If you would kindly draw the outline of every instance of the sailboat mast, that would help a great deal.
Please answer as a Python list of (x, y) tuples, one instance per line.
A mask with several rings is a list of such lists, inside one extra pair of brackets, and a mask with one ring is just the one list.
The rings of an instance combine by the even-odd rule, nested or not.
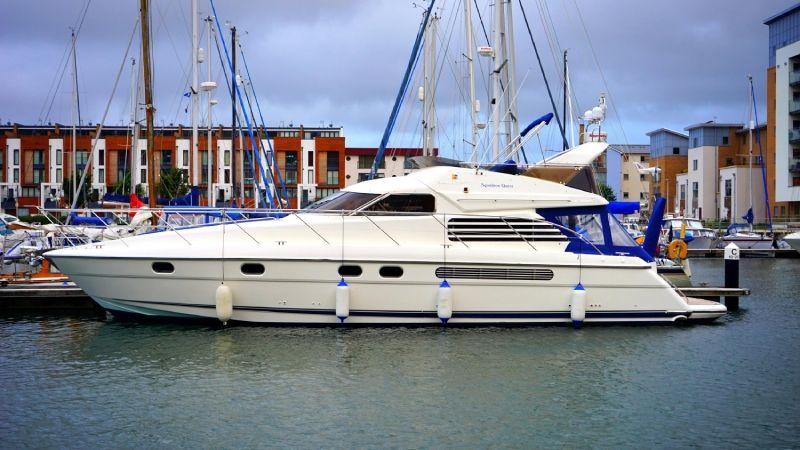
[[(130, 193), (135, 193), (134, 182), (134, 162), (138, 154), (139, 127), (138, 118), (139, 85), (138, 84), (138, 73), (135, 59), (132, 59), (131, 86), (131, 103), (132, 107), (131, 118), (132, 132), (131, 153), (128, 158), (129, 162), (130, 180)], [(125, 187), (123, 184), (123, 192), (125, 191)]]
[[(565, 128), (567, 125), (567, 110), (568, 88), (568, 67), (567, 50), (564, 50), (563, 55), (563, 102), (562, 117), (564, 118), (564, 122)], [(563, 149), (565, 152), (568, 148), (567, 140), (564, 140), (563, 145)]]
[(238, 196), (238, 186), (236, 180), (237, 155), (236, 146), (237, 114), (236, 92), (238, 83), (236, 64), (236, 27), (231, 27), (231, 33), (232, 39), (231, 44), (232, 62), (231, 85), (232, 112), (231, 147), (231, 168), (232, 200), (237, 202)]
[(436, 127), (436, 110), (435, 106), (436, 92), (436, 33), (438, 17), (434, 14), (430, 18), (425, 31), (424, 52), (423, 60), (424, 78), (422, 91), (423, 109), (423, 155), (432, 157), (433, 151)]
[(77, 198), (77, 159), (76, 138), (77, 132), (76, 128), (77, 114), (76, 109), (80, 109), (77, 105), (78, 88), (77, 83), (76, 41), (74, 30), (71, 35), (72, 45), (72, 57), (73, 61), (72, 86), (73, 90), (72, 101), (73, 108), (71, 145), (72, 149), (71, 173), (72, 181), (72, 203), (74, 204)]
[[(515, 56), (515, 42), (513, 28), (512, 3), (511, 0), (506, 0), (506, 4), (504, 16), (504, 51), (506, 66), (505, 76), (506, 80), (506, 104), (507, 112), (506, 133), (507, 139), (506, 146), (510, 143), (512, 139), (516, 139), (520, 134), (518, 119), (517, 100), (517, 92)], [(518, 160), (519, 147), (512, 157)]]
[(199, 185), (199, 134), (198, 130), (199, 100), (198, 96), (199, 88), (199, 81), (198, 66), (199, 54), (198, 49), (199, 45), (198, 38), (198, 9), (197, 0), (191, 0), (192, 27), (192, 77), (191, 98), (192, 114), (191, 112), (192, 132), (192, 137), (191, 164), (192, 168), (191, 175), (191, 182), (193, 186)]
[[(212, 151), (212, 91), (210, 88), (207, 92), (207, 149), (207, 206), (212, 207), (212, 168), (213, 164)], [(207, 58), (206, 62), (207, 76), (207, 81), (211, 82), (211, 41), (212, 25), (210, 16), (206, 18), (207, 26)]]
[(477, 107), (475, 90), (474, 69), (474, 39), (472, 30), (471, 7), (470, 0), (464, 0), (464, 13), (466, 37), (466, 56), (468, 71), (469, 82), (470, 104), (471, 135), (470, 144), (470, 159), (473, 163), (477, 163)]
[[(748, 153), (748, 185), (750, 208), (754, 207), (753, 206), (752, 178), (753, 148), (753, 133), (754, 125), (752, 117), (753, 107), (753, 101), (751, 96), (749, 96), (748, 127), (749, 128), (748, 133), (749, 148)], [(748, 74), (749, 88), (752, 87), (752, 76)], [(752, 224), (751, 222), (750, 227), (752, 232)]]
[(151, 208), (156, 208), (155, 169), (153, 124), (154, 120), (154, 110), (152, 92), (151, 57), (149, 27), (149, 0), (140, 0), (141, 29), (142, 37), (142, 60), (144, 83), (145, 109), (146, 115), (147, 160), (148, 196), (148, 206)]
[(502, 17), (503, 13), (502, 0), (495, 0), (495, 25), (493, 43), (494, 41), (492, 83), (492, 116), (493, 128), (492, 151), (492, 162), (497, 162), (499, 155), (500, 144), (499, 140), (500, 136), (500, 119), (501, 85), (502, 58), (500, 52), (502, 37), (501, 26), (502, 28)]

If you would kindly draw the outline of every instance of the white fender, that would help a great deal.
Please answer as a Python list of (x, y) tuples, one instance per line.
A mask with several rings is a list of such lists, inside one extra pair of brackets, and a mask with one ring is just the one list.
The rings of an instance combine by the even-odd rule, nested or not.
[(336, 301), (336, 316), (342, 323), (349, 315), (349, 309), (350, 297), (349, 286), (342, 277), (337, 285), (335, 297)]
[(586, 312), (586, 291), (580, 282), (572, 292), (571, 298), (570, 315), (572, 322), (573, 328), (580, 328), (585, 318)]
[(451, 287), (446, 280), (443, 280), (439, 287), (437, 295), (437, 315), (443, 324), (445, 325), (452, 316), (453, 295)]
[(231, 319), (233, 310), (232, 297), (232, 292), (229, 286), (222, 284), (216, 289), (215, 298), (216, 311), (218, 319), (225, 325)]

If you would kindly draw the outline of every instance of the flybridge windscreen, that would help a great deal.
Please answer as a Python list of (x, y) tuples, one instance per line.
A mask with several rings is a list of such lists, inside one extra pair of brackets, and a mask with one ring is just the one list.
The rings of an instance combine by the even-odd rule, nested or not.
[(564, 231), (570, 242), (566, 250), (573, 253), (596, 254), (599, 250), (602, 254), (615, 255), (627, 255), (636, 256), (649, 262), (654, 259), (638, 245), (614, 216), (608, 210), (607, 206), (597, 206), (595, 207), (554, 208), (540, 208), (536, 211), (547, 220), (562, 226), (573, 232)]

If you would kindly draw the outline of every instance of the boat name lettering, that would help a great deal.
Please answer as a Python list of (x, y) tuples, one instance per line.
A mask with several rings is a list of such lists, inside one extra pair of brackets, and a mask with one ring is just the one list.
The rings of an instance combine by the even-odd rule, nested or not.
[(513, 184), (509, 184), (501, 183), (500, 184), (496, 183), (481, 183), (481, 187), (484, 188), (496, 188), (511, 189), (515, 186)]

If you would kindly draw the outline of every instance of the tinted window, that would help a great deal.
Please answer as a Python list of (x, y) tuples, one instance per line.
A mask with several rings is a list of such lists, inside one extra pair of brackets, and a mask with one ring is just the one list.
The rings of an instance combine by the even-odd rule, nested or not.
[(324, 198), (306, 207), (305, 209), (328, 210), (352, 210), (356, 209), (372, 200), (378, 196), (377, 194), (371, 194), (343, 191), (339, 191), (339, 192)]
[(435, 212), (435, 198), (429, 194), (394, 194), (380, 200), (365, 210), (371, 211), (396, 212)]
[(260, 275), (265, 272), (265, 268), (263, 264), (257, 263), (246, 263), (241, 265), (241, 270), (242, 274), (249, 275)]
[(174, 273), (174, 267), (172, 263), (166, 262), (153, 262), (152, 267), (153, 271), (157, 273)]
[(340, 276), (347, 276), (354, 277), (362, 275), (362, 267), (355, 265), (343, 265), (339, 267), (338, 272)]
[(398, 278), (402, 277), (403, 273), (402, 267), (396, 266), (384, 266), (380, 268), (379, 273), (381, 277), (390, 278)]

